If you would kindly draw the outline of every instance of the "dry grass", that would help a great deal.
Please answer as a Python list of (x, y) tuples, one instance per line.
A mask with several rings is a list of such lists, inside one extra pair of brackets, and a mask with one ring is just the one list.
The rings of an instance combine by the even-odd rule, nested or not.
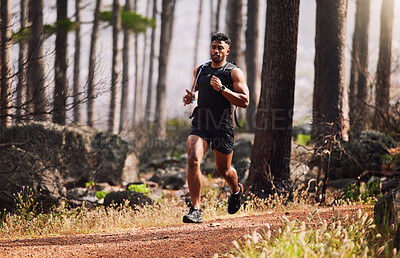
[[(91, 210), (83, 208), (73, 209), (68, 209), (62, 204), (58, 208), (47, 214), (39, 213), (35, 213), (33, 197), (28, 196), (24, 201), (20, 200), (16, 213), (6, 213), (0, 223), (0, 238), (12, 239), (29, 237), (50, 236), (55, 236), (88, 233), (109, 232), (135, 228), (158, 227), (169, 225), (176, 225), (182, 223), (182, 216), (187, 213), (188, 208), (184, 201), (174, 197), (165, 197), (160, 200), (154, 205), (147, 205), (143, 207), (130, 208), (127, 202), (123, 207), (113, 208), (105, 208), (101, 206)], [(287, 202), (287, 197), (279, 196), (275, 195), (267, 200), (261, 200), (253, 196), (246, 201), (246, 205), (238, 212), (238, 216), (249, 215), (260, 213), (267, 211), (294, 210), (314, 207), (312, 203), (308, 202), (308, 193), (304, 191), (300, 193), (296, 192), (292, 202)], [(202, 203), (203, 218), (205, 221), (213, 219), (223, 218), (227, 216), (227, 196), (225, 192), (220, 190), (220, 187), (215, 187), (215, 179), (205, 178), (203, 182)]]
[(393, 248), (393, 240), (384, 237), (377, 231), (376, 227), (373, 223), (373, 218), (369, 217), (368, 213), (363, 214), (359, 209), (356, 217), (351, 219), (337, 215), (333, 220), (320, 222), (319, 218), (312, 213), (308, 218), (308, 223), (302, 222), (296, 220), (290, 221), (285, 217), (281, 218), (286, 225), (279, 229), (277, 234), (273, 234), (269, 228), (263, 235), (255, 231), (251, 235), (247, 235), (240, 241), (234, 241), (231, 253), (221, 255), (224, 257), (399, 257), (395, 248)]

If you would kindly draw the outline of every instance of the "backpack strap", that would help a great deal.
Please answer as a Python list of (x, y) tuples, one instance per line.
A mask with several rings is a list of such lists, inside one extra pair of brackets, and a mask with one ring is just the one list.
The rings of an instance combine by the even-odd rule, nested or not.
[(200, 78), (201, 73), (205, 67), (206, 68), (209, 67), (211, 65), (211, 61), (208, 61), (203, 64), (204, 65), (199, 66), (196, 72), (196, 78), (194, 86), (194, 90), (196, 88), (198, 88), (197, 83), (199, 76)]
[[(228, 62), (224, 68), (222, 72), (222, 73), (230, 78), (231, 84), (233, 83), (231, 77), (231, 73), (233, 69), (237, 68), (237, 67), (236, 63), (232, 61), (233, 62)], [(234, 112), (233, 110), (235, 123), (237, 127), (241, 128), (241, 127), (238, 121), (237, 110), (238, 109), (237, 106), (234, 106)]]

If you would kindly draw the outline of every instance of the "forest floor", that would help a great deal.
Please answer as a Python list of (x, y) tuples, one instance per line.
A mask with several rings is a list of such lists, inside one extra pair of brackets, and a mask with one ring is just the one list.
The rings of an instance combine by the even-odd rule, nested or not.
[[(183, 224), (162, 227), (144, 228), (136, 228), (122, 231), (97, 234), (73, 235), (68, 236), (5, 240), (0, 240), (0, 257), (110, 257), (114, 256), (125, 257), (211, 257), (215, 254), (223, 255), (230, 252), (233, 247), (232, 242), (241, 238), (245, 235), (252, 234), (254, 230), (261, 233), (267, 228), (267, 222), (270, 226), (273, 233), (285, 224), (281, 219), (284, 214), (290, 221), (294, 220), (305, 221), (314, 210), (289, 210), (280, 212), (265, 212), (261, 214), (244, 216), (234, 215), (225, 219), (209, 220), (201, 224)], [(347, 215), (351, 218), (356, 216), (356, 212), (360, 209), (372, 214), (373, 205), (351, 205), (332, 208), (328, 207), (319, 208), (315, 216), (319, 217), (321, 221), (328, 221), (340, 211), (340, 217)]]

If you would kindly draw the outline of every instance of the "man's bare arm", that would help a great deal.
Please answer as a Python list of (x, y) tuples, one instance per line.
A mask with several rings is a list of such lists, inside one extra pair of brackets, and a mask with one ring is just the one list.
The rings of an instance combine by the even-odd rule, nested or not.
[[(233, 83), (233, 91), (227, 88), (223, 91), (220, 93), (233, 104), (240, 107), (244, 108), (248, 108), (247, 107), (249, 103), (249, 92), (247, 84), (245, 80), (245, 77), (243, 73), (239, 68), (236, 68), (232, 70), (231, 76)], [(216, 91), (220, 91), (222, 86), (221, 82), (217, 77), (213, 76), (211, 80), (211, 85)]]

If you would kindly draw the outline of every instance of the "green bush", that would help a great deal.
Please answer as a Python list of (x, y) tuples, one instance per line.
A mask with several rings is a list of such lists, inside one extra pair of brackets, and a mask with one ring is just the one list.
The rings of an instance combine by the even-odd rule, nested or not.
[(100, 200), (104, 199), (105, 197), (109, 192), (107, 191), (97, 191), (96, 194), (97, 199)]
[(148, 186), (145, 184), (133, 184), (128, 186), (128, 190), (136, 192), (143, 193), (147, 196), (150, 191), (150, 189), (146, 187)]
[(381, 195), (380, 185), (380, 181), (378, 180), (374, 180), (376, 181), (371, 181), (365, 184), (364, 182), (356, 183), (350, 185), (344, 188), (343, 193), (344, 191), (344, 193), (341, 199), (343, 199), (349, 201), (361, 201), (361, 203), (370, 203), (375, 201), (377, 196)]

